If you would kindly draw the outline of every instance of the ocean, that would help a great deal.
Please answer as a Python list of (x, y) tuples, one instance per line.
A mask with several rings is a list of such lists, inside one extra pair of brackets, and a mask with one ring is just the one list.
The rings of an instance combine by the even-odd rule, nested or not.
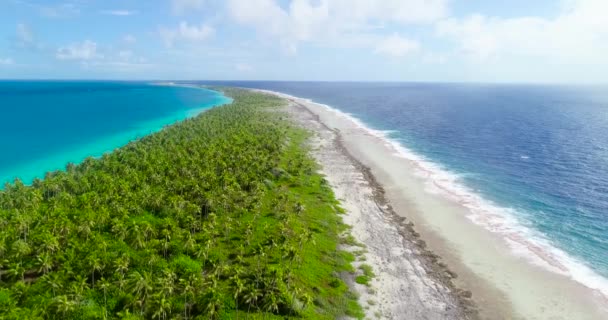
[(216, 92), (197, 88), (152, 85), (147, 83), (121, 82), (20, 81), (0, 81), (0, 186), (17, 178), (26, 183), (31, 183), (34, 178), (43, 178), (46, 172), (64, 169), (67, 163), (78, 163), (90, 156), (97, 157), (124, 145), (131, 141), (161, 129), (165, 126), (195, 115), (208, 108), (229, 102), (231, 100)]
[(397, 146), (405, 158), (416, 162), (428, 181), (429, 192), (437, 192), (463, 204), (470, 209), (470, 220), (505, 238), (517, 254), (528, 254), (531, 262), (538, 263), (535, 254), (549, 254), (559, 267), (544, 265), (554, 271), (564, 273), (589, 287), (608, 293), (608, 89), (603, 87), (484, 84), (374, 83), (296, 82), (242, 82), (203, 82), (277, 91), (321, 103), (350, 115)]

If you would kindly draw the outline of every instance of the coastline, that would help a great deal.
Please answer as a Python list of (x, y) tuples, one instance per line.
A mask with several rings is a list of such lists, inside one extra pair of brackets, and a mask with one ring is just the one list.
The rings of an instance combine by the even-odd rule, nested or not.
[[(121, 148), (134, 141), (159, 131), (166, 127), (174, 124), (178, 122), (193, 118), (210, 109), (227, 104), (232, 103), (232, 99), (225, 97), (220, 91), (216, 91), (221, 99), (198, 107), (176, 111), (163, 117), (153, 119), (143, 122), (133, 124), (128, 128), (123, 131), (111, 134), (92, 141), (88, 141), (79, 145), (59, 150), (42, 158), (36, 159), (8, 168), (4, 168), (0, 169), (0, 190), (3, 184), (7, 182), (12, 183), (17, 176), (26, 184), (31, 184), (36, 178), (40, 179), (44, 178), (46, 172), (50, 172), (65, 169), (66, 163), (80, 163), (89, 157), (97, 158), (115, 150)], [(175, 86), (200, 90), (205, 90), (214, 91), (208, 88), (192, 85), (150, 83), (151, 86)]]
[[(364, 253), (353, 264), (359, 268), (364, 265), (371, 265), (376, 275), (367, 286), (355, 282), (352, 275), (344, 275), (360, 297), (360, 303), (366, 308), (366, 318), (403, 319), (476, 319), (476, 311), (470, 299), (470, 293), (456, 289), (451, 280), (454, 274), (437, 261), (437, 256), (426, 249), (424, 243), (405, 219), (396, 215), (386, 200), (383, 188), (375, 179), (370, 170), (349, 153), (340, 134), (324, 125), (315, 114), (305, 107), (297, 103), (291, 103), (287, 111), (296, 124), (316, 133), (311, 142), (313, 148), (312, 155), (322, 167), (321, 171), (329, 182), (346, 212), (343, 216), (343, 221), (352, 227), (351, 232), (356, 241), (365, 245)], [(362, 251), (357, 245), (343, 248), (352, 252)]]
[[(478, 317), (488, 319), (602, 319), (606, 317), (606, 301), (600, 292), (591, 289), (562, 274), (555, 273), (514, 254), (506, 240), (471, 222), (467, 217), (469, 209), (461, 203), (427, 190), (424, 179), (415, 173), (414, 164), (400, 156), (393, 145), (349, 117), (345, 117), (330, 107), (299, 98), (271, 91), (257, 90), (279, 96), (290, 101), (292, 106), (299, 106), (311, 112), (319, 123), (339, 135), (342, 148), (360, 165), (359, 172), (365, 172), (367, 167), (372, 181), (377, 182), (394, 212), (409, 225), (413, 224), (412, 234), (419, 235), (424, 247), (442, 258), (426, 260), (425, 268), (449, 266), (450, 273), (457, 277), (452, 279), (451, 298), (457, 297), (460, 305), (466, 309), (469, 290), (479, 312)], [(344, 219), (355, 229), (366, 221)], [(337, 195), (345, 193), (343, 185), (332, 184)], [(380, 272), (377, 283), (382, 283), (387, 276)], [(391, 224), (397, 227), (400, 219), (392, 219)], [(433, 280), (441, 283), (441, 279), (433, 278), (433, 273), (428, 273)], [(411, 243), (402, 245), (412, 251)], [(317, 159), (323, 166), (328, 164), (321, 159)], [(367, 245), (365, 237), (361, 237), (360, 241)], [(328, 180), (332, 183), (332, 177), (328, 174)], [(382, 267), (377, 262), (374, 268)], [(390, 214), (384, 217), (390, 221)], [(419, 263), (422, 255), (418, 254)]]

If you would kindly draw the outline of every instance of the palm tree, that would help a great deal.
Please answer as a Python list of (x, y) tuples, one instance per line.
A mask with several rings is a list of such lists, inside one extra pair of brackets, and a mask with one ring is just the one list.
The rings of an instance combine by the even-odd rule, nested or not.
[(14, 263), (10, 265), (8, 270), (7, 271), (8, 274), (13, 276), (15, 279), (20, 278), (21, 278), (21, 282), (22, 281), (26, 280), (24, 278), (25, 269), (22, 265), (21, 263)]
[(238, 302), (241, 294), (244, 292), (245, 288), (244, 284), (240, 278), (238, 274), (237, 274), (232, 277), (234, 298), (236, 306), (236, 317), (238, 320), (238, 313), (239, 311)]
[(175, 289), (175, 281), (176, 277), (175, 273), (172, 272), (168, 270), (163, 270), (163, 277), (159, 278), (158, 283), (158, 285), (163, 293), (168, 296), (172, 295)]
[(115, 263), (115, 268), (117, 273), (118, 271), (123, 278), (124, 276), (124, 274), (128, 271), (129, 267), (129, 261), (128, 257), (124, 256), (119, 258), (118, 258)]
[(104, 266), (101, 260), (97, 256), (94, 255), (90, 256), (89, 255), (89, 259), (88, 263), (91, 271), (92, 283), (93, 287), (95, 284), (95, 272), (97, 271), (101, 271), (104, 267)]
[(131, 293), (141, 298), (141, 308), (140, 313), (142, 316), (145, 306), (145, 302), (149, 292), (153, 289), (152, 284), (151, 277), (150, 273), (146, 272), (141, 273), (137, 271), (133, 271), (129, 276), (129, 288)]
[(137, 249), (140, 249), (145, 248), (146, 243), (145, 236), (145, 235), (142, 229), (137, 224), (133, 224), (130, 229), (129, 231), (131, 234), (131, 238), (132, 238), (131, 242), (133, 246)]
[(102, 277), (98, 282), (98, 287), (103, 291), (104, 297), (104, 312), (106, 312), (105, 308), (107, 307), (107, 292), (111, 287), (111, 283), (106, 280), (106, 279)]
[(39, 267), (38, 272), (43, 272), (43, 275), (46, 275), (49, 271), (52, 268), (53, 264), (51, 256), (47, 253), (43, 253), (37, 256), (37, 263)]
[(75, 302), (71, 300), (66, 295), (57, 296), (54, 300), (55, 307), (57, 311), (58, 312), (62, 314), (62, 319), (67, 319), (67, 315), (73, 311), (74, 311), (75, 307)]
[(118, 289), (122, 290), (125, 286), (127, 284), (128, 280), (124, 278), (124, 276), (119, 274), (118, 277), (118, 278), (115, 282), (115, 283), (118, 287)]
[(51, 288), (53, 295), (53, 297), (55, 297), (57, 291), (62, 289), (63, 285), (61, 280), (62, 280), (57, 273), (52, 273), (46, 275), (42, 277), (42, 280)]
[(155, 319), (161, 319), (165, 320), (166, 319), (168, 314), (170, 314), (171, 310), (171, 304), (169, 300), (162, 294), (158, 294), (153, 296), (153, 303), (155, 307), (156, 311), (153, 313), (152, 318)]
[(45, 234), (43, 237), (43, 242), (42, 246), (43, 250), (53, 253), (57, 251), (59, 248), (59, 243), (57, 239), (57, 238), (50, 234)]
[(222, 302), (218, 294), (217, 293), (216, 289), (211, 289), (210, 293), (210, 297), (206, 305), (205, 312), (207, 316), (211, 319), (215, 319), (218, 315), (221, 307), (222, 306)]
[(125, 239), (127, 234), (127, 230), (123, 223), (120, 221), (118, 220), (114, 220), (116, 221), (113, 221), (112, 231), (113, 233), (118, 239), (123, 240)]
[(247, 304), (248, 304), (248, 313), (249, 313), (252, 306), (255, 306), (257, 309), (257, 303), (262, 294), (261, 292), (254, 283), (251, 283), (246, 287), (245, 292), (244, 299)]
[(196, 245), (196, 241), (192, 235), (191, 233), (188, 233), (186, 237), (186, 241), (184, 244), (184, 248), (187, 252), (191, 253), (195, 251)]
[(71, 290), (76, 302), (80, 302), (81, 298), (83, 297), (85, 292), (88, 288), (89, 287), (86, 280), (86, 276), (78, 275), (76, 275), (72, 283)]
[(28, 244), (26, 240), (18, 239), (20, 240), (15, 241), (12, 246), (12, 250), (14, 254), (16, 259), (18, 260), (23, 258), (30, 254), (32, 250), (30, 245)]
[(277, 295), (272, 292), (270, 293), (265, 295), (264, 303), (264, 307), (265, 311), (269, 312), (274, 313), (278, 312), (279, 307), (279, 303)]
[(194, 275), (193, 275), (187, 280), (183, 279), (179, 279), (179, 282), (181, 286), (183, 297), (184, 295), (184, 318), (187, 319), (189, 318), (189, 311), (190, 309), (189, 298), (193, 295), (194, 291)]

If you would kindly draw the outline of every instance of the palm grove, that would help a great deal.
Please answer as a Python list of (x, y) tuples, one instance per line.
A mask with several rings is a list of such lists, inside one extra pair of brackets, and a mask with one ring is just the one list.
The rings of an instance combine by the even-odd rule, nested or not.
[(343, 315), (361, 317), (361, 308), (340, 277), (341, 272), (352, 271), (352, 254), (338, 250), (340, 236), (347, 230), (338, 217), (339, 209), (331, 191), (308, 156), (304, 144), (307, 134), (291, 125), (277, 108), (285, 102), (272, 96), (235, 89), (225, 89), (235, 102), (171, 126), (97, 159), (90, 158), (78, 165), (68, 165), (65, 171), (52, 172), (28, 187), (18, 181), (5, 185), (0, 195), (0, 319), (266, 319), (292, 317), (296, 318), (332, 319)]

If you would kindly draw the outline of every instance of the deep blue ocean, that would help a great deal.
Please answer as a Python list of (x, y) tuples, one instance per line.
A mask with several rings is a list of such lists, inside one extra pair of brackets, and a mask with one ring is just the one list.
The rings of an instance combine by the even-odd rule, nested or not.
[(194, 115), (203, 110), (230, 101), (217, 92), (195, 88), (160, 86), (145, 83), (125, 82), (60, 82), (40, 81), (36, 82), (12, 81), (0, 81), (0, 185), (18, 178), (29, 184), (35, 177), (42, 178), (46, 172), (65, 168), (67, 162), (78, 163), (88, 156), (99, 156), (138, 138), (159, 130), (164, 126)]
[(270, 82), (229, 82), (224, 84), (277, 91), (313, 100), (351, 114), (373, 129), (386, 131), (388, 137), (457, 178), (456, 182), (483, 199), (481, 212), (515, 218), (515, 223), (506, 218), (496, 222), (494, 231), (520, 235), (525, 238), (534, 238), (539, 246), (550, 251), (558, 248), (556, 255), (567, 268), (591, 267), (593, 275), (584, 270), (570, 270), (579, 280), (588, 284), (608, 276), (608, 87), (588, 87), (521, 85), (393, 83)]

